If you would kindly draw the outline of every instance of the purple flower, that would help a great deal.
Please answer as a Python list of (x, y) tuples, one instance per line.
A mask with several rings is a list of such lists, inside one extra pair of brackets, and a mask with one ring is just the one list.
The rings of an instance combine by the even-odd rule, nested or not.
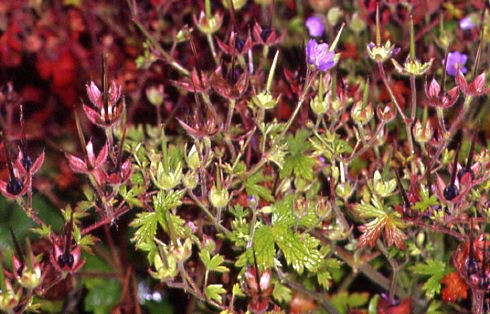
[(305, 25), (309, 31), (309, 35), (313, 37), (319, 37), (323, 35), (325, 28), (325, 26), (321, 18), (316, 16), (310, 16), (306, 21)]
[(460, 52), (454, 52), (448, 54), (446, 69), (447, 74), (454, 77), (457, 73), (459, 68), (463, 74), (467, 72), (467, 68), (463, 66), (467, 61), (468, 58), (467, 55), (459, 53)]
[(468, 30), (477, 26), (478, 18), (477, 16), (475, 20), (475, 15), (471, 14), (473, 15), (469, 15), (459, 21), (459, 25), (462, 30)]
[(317, 69), (325, 72), (331, 68), (336, 64), (334, 59), (335, 55), (335, 51), (329, 51), (329, 45), (325, 43), (319, 45), (314, 39), (310, 39), (306, 47), (307, 63), (313, 66)]

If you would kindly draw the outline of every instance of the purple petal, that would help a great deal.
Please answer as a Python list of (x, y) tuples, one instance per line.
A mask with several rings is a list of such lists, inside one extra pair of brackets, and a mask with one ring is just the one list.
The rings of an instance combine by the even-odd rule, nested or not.
[(305, 25), (309, 31), (309, 35), (313, 37), (319, 37), (323, 35), (325, 28), (325, 26), (321, 18), (316, 16), (312, 16), (307, 19)]

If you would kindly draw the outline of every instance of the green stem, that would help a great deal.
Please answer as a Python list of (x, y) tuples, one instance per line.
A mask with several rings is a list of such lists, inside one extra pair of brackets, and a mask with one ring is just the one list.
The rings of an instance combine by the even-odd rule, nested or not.
[(220, 64), (219, 63), (219, 59), (218, 61), (216, 50), (213, 39), (211, 34), (207, 34), (207, 40), (210, 47), (211, 52), (213, 57), (213, 59), (216, 65)]

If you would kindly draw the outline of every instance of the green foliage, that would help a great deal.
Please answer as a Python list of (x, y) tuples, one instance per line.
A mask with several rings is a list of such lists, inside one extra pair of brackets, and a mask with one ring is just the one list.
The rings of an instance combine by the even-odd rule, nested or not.
[(342, 314), (347, 314), (349, 309), (357, 308), (364, 305), (368, 302), (369, 298), (369, 293), (353, 293), (349, 294), (349, 293), (344, 291), (336, 294), (331, 297), (330, 301), (335, 308)]
[(280, 173), (282, 178), (294, 175), (295, 176), (303, 179), (309, 181), (313, 180), (313, 166), (315, 162), (313, 158), (306, 154), (305, 153), (310, 147), (307, 141), (310, 133), (306, 130), (302, 129), (297, 131), (296, 136), (288, 135), (287, 140), (289, 150), (289, 154), (285, 157), (285, 161)]
[(204, 292), (207, 299), (217, 301), (215, 302), (221, 303), (222, 301), (222, 294), (226, 293), (226, 291), (222, 286), (221, 284), (213, 284), (206, 287), (205, 286)]
[(422, 287), (428, 299), (433, 299), (435, 295), (440, 292), (441, 284), (440, 282), (444, 275), (449, 272), (444, 262), (436, 260), (429, 260), (424, 263), (419, 263), (415, 264), (412, 268), (413, 272), (420, 275), (429, 276), (429, 277)]
[(230, 270), (226, 267), (222, 265), (224, 261), (224, 257), (220, 255), (214, 255), (211, 259), (210, 253), (208, 250), (204, 249), (199, 254), (200, 257), (207, 271), (223, 272), (227, 272)]
[(260, 169), (259, 171), (248, 177), (245, 182), (245, 187), (247, 195), (255, 195), (260, 197), (264, 199), (269, 202), (272, 202), (274, 199), (270, 190), (270, 189), (260, 183), (270, 182), (272, 178), (268, 176), (263, 175), (262, 171)]

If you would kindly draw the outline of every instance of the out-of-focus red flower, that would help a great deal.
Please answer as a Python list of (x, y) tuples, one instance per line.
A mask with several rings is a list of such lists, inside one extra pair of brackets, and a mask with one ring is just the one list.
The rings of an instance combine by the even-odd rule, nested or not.
[(410, 314), (411, 312), (411, 303), (409, 298), (405, 299), (400, 302), (394, 302), (387, 297), (386, 298), (383, 294), (379, 301), (377, 307), (377, 313), (380, 314)]
[(455, 302), (459, 299), (466, 299), (467, 297), (469, 287), (468, 286), (461, 277), (457, 271), (445, 275), (441, 282), (444, 286), (442, 290), (442, 297), (443, 301), (448, 302)]
[(77, 95), (75, 87), (76, 86), (75, 81), (77, 77), (77, 62), (72, 54), (69, 50), (59, 47), (60, 51), (48, 56), (43, 54), (38, 54), (36, 65), (36, 67), (41, 77), (46, 80), (51, 80), (51, 86), (53, 93), (60, 97), (63, 104), (71, 107), (75, 102)]

